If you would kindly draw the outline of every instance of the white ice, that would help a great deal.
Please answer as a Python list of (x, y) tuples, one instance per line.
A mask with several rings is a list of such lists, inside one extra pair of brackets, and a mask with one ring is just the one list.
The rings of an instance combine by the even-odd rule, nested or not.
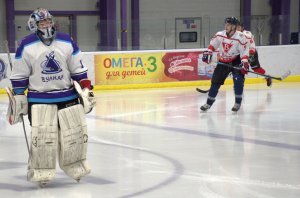
[[(84, 178), (78, 183), (68, 177), (57, 167), (57, 174), (55, 179), (44, 188), (26, 180), (28, 153), (21, 123), (11, 127), (5, 119), (8, 100), (6, 95), (0, 95), (0, 123), (1, 127), (0, 140), (0, 197), (35, 198), (41, 197), (46, 198), (90, 198), (94, 197), (109, 198), (123, 197), (160, 198), (271, 198), (300, 198), (300, 83), (274, 83), (272, 88), (268, 88), (265, 84), (246, 85), (242, 107), (238, 113), (232, 113), (231, 108), (235, 102), (232, 85), (223, 86), (220, 90), (215, 103), (207, 113), (200, 112), (199, 107), (206, 102), (207, 95), (196, 92), (194, 87), (128, 90), (96, 91), (98, 106), (87, 117), (89, 137), (88, 159), (92, 168), (92, 173)], [(27, 137), (30, 138), (30, 127), (26, 118)], [(209, 87), (199, 87), (205, 89)]]

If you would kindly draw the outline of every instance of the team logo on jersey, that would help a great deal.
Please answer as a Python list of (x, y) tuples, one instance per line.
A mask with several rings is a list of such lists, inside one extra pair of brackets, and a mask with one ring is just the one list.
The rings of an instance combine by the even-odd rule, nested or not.
[(42, 73), (45, 74), (55, 74), (61, 72), (62, 70), (60, 66), (60, 62), (56, 60), (55, 59), (54, 51), (53, 51), (48, 55), (46, 55), (46, 60), (44, 60), (41, 64), (42, 69), (43, 69)]
[(228, 52), (231, 48), (233, 45), (234, 44), (222, 42), (222, 46), (224, 50), (225, 53), (229, 53)]
[(6, 74), (7, 68), (7, 67), (5, 63), (1, 58), (0, 60), (0, 82), (3, 78), (4, 80), (7, 76)]

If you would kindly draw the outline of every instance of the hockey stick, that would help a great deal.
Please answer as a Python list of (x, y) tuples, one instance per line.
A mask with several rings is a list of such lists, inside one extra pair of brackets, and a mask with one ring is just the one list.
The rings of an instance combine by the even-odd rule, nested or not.
[[(281, 81), (288, 77), (291, 73), (291, 71), (289, 70), (285, 72), (282, 76), (278, 77), (276, 77), (264, 74), (258, 73), (253, 71), (247, 70), (247, 72), (262, 76), (264, 76), (264, 77), (273, 79)], [(237, 70), (241, 70), (243, 68), (234, 66), (224, 63), (220, 62), (217, 62), (217, 64), (221, 64), (230, 68), (237, 69)], [(204, 90), (197, 88), (196, 87), (196, 91), (200, 92), (201, 93), (205, 93), (209, 92), (209, 88), (208, 90)]]
[[(12, 71), (12, 67), (13, 67), (10, 53), (8, 45), (8, 41), (6, 39), (4, 42), (5, 48), (8, 58), (11, 71)], [(24, 119), (22, 114), (21, 116), (22, 123), (23, 125), (23, 129), (25, 137), (27, 147), (29, 155), (30, 157), (30, 151), (28, 141), (26, 130), (25, 125)], [(8, 91), (7, 92), (9, 95)]]
[(5, 49), (8, 56), (9, 63), (11, 71), (12, 71), (12, 62), (10, 54), (8, 45), (8, 41), (6, 39), (4, 42)]
[(205, 93), (209, 92), (209, 88), (208, 90), (203, 90), (199, 88), (196, 88), (196, 92), (197, 91), (201, 93)]
[[(288, 77), (291, 73), (291, 71), (289, 70), (285, 72), (282, 76), (278, 77), (276, 77), (269, 75), (258, 73), (253, 71), (247, 70), (247, 72), (262, 76), (264, 76), (264, 77), (273, 79), (281, 81)], [(232, 66), (232, 65), (220, 62), (216, 63), (219, 64), (220, 64), (225, 66), (231, 68), (238, 70), (239, 70), (243, 69), (240, 67)]]
[(28, 151), (29, 157), (30, 155), (30, 150), (28, 140), (26, 131), (24, 119), (22, 114), (21, 116), (23, 127), (25, 138)]

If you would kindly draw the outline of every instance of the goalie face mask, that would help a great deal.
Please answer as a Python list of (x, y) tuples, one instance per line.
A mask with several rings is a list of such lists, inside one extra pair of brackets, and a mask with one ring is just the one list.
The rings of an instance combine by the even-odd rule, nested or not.
[[(38, 28), (38, 32), (40, 32), (40, 33), (44, 39), (50, 39), (54, 36), (55, 30), (53, 26), (48, 27), (50, 26), (42, 28)], [(38, 26), (40, 26), (39, 24)]]
[(30, 16), (28, 22), (28, 26), (30, 31), (39, 33), (44, 39), (51, 39), (54, 35), (55, 34), (54, 21), (53, 17), (49, 12), (47, 9), (41, 8), (39, 8), (33, 12)]

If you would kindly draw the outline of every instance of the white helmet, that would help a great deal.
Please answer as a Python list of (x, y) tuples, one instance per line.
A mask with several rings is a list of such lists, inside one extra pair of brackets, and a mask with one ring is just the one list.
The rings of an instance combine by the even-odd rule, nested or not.
[[(43, 8), (37, 8), (30, 16), (28, 22), (28, 26), (30, 31), (35, 32), (41, 32), (43, 38), (48, 39), (52, 38), (53, 37), (55, 32), (53, 16), (51, 15), (47, 9)], [(38, 28), (38, 22), (46, 19), (50, 19), (52, 24), (51, 26), (47, 28), (41, 29)]]

